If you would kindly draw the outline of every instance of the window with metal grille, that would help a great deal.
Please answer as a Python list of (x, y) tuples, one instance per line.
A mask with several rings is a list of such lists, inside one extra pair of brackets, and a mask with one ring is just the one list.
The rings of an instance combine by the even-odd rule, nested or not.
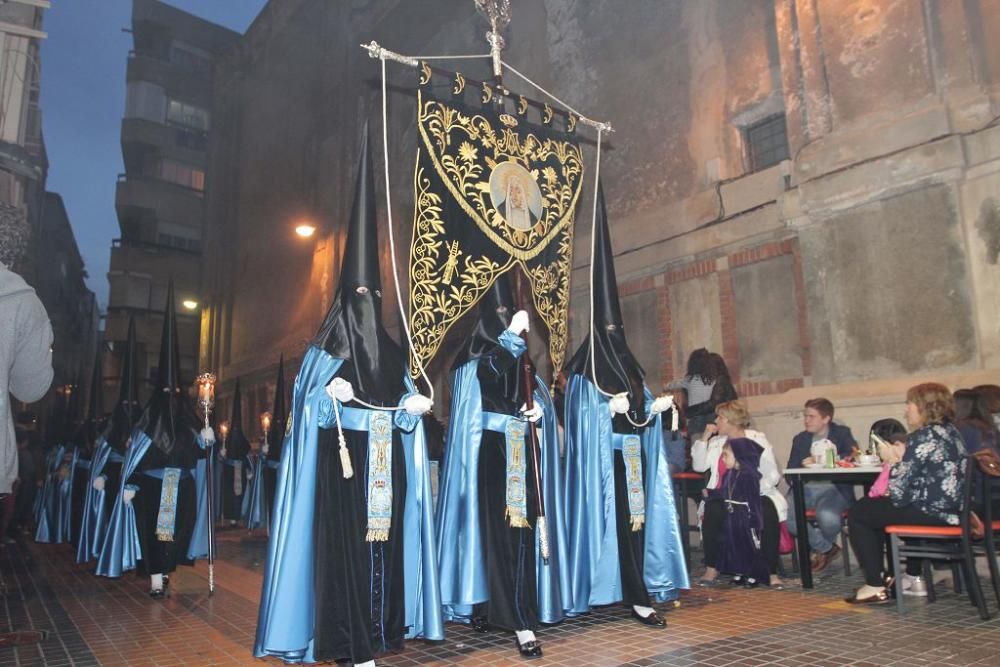
[(765, 119), (747, 127), (745, 133), (748, 151), (750, 171), (755, 172), (769, 167), (789, 158), (788, 142), (784, 114), (779, 114)]

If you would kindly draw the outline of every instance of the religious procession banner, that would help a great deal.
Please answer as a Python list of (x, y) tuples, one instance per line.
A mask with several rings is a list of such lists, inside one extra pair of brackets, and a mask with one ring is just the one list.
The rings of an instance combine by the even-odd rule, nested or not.
[(548, 328), (551, 363), (556, 374), (563, 365), (567, 340), (574, 215), (582, 184), (583, 160), (575, 130), (577, 118), (519, 97), (502, 96), (491, 84), (469, 84), (460, 72), (447, 79), (422, 63), (417, 94), (418, 149), (414, 176), (415, 204), (409, 274), (411, 288), (409, 322), (414, 346), (409, 369), (415, 378), (418, 372), (415, 355), (425, 364), (436, 354), (450, 327), (475, 305), (499, 275), (520, 265), (530, 285), (535, 310)]

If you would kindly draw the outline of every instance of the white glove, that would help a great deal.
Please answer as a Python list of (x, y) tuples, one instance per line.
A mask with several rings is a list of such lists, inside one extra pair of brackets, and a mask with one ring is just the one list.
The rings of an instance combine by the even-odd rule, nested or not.
[(325, 388), (327, 395), (332, 399), (342, 403), (346, 403), (354, 400), (355, 396), (351, 383), (339, 377), (335, 377)]
[(524, 310), (519, 310), (512, 316), (511, 321), (507, 329), (509, 331), (515, 335), (519, 335), (523, 332), (529, 331), (529, 320), (528, 313)]
[(666, 395), (655, 398), (651, 405), (651, 411), (653, 415), (659, 414), (673, 407), (674, 404), (672, 396)]
[(133, 499), (136, 494), (136, 491), (132, 489), (124, 489), (122, 496), (122, 500), (125, 505), (131, 505)]
[(248, 481), (253, 479), (254, 476), (252, 470), (248, 470), (247, 473), (247, 479)]
[(105, 487), (106, 478), (104, 476), (100, 476), (95, 479), (92, 485), (95, 490), (99, 491), (103, 491)]
[(269, 451), (269, 446), (268, 444), (264, 444), (262, 448), (262, 451), (265, 456), (268, 455)]
[(219, 450), (219, 454), (221, 458), (226, 458), (227, 452), (227, 451), (224, 447)]
[(613, 396), (609, 401), (609, 405), (612, 415), (617, 414), (624, 414), (628, 412), (630, 408), (627, 392), (623, 392)]
[(201, 430), (200, 434), (205, 443), (205, 447), (213, 446), (216, 441), (214, 430), (210, 427), (206, 427)]
[(403, 402), (403, 406), (407, 413), (412, 416), (421, 416), (430, 411), (433, 406), (433, 402), (427, 397), (420, 394), (414, 394), (407, 397)]
[(520, 411), (523, 417), (527, 419), (530, 423), (535, 423), (539, 421), (543, 415), (543, 410), (539, 404), (535, 403), (531, 410), (527, 410), (526, 404), (522, 405)]

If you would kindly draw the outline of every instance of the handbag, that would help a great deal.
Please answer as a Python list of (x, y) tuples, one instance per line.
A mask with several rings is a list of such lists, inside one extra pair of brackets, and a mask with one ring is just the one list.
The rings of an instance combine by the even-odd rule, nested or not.
[(787, 521), (782, 521), (779, 525), (779, 544), (778, 548), (780, 554), (790, 554), (794, 549), (794, 540), (787, 527)]
[(890, 464), (883, 464), (882, 470), (869, 490), (868, 497), (873, 498), (878, 498), (883, 497), (887, 494), (891, 468)]

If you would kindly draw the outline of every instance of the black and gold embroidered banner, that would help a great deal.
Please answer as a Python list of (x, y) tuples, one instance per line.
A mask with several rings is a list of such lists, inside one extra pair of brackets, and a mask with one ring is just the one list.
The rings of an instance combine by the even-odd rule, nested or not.
[[(566, 345), (574, 215), (582, 184), (583, 159), (574, 129), (576, 117), (564, 114), (556, 118), (561, 128), (554, 128), (552, 108), (541, 108), (539, 122), (528, 123), (529, 103), (524, 97), (507, 98), (509, 110), (498, 103), (493, 87), (484, 83), (473, 89), (459, 73), (442, 88), (438, 76), (423, 66), (417, 93), (418, 148), (414, 178), (415, 205), (410, 262), (410, 325), (415, 353), (425, 365), (435, 355), (451, 326), (470, 310), (501, 274), (520, 264), (529, 283), (536, 312), (548, 327), (551, 362), (556, 373), (563, 366)], [(415, 359), (410, 359), (411, 373), (417, 374)]]

